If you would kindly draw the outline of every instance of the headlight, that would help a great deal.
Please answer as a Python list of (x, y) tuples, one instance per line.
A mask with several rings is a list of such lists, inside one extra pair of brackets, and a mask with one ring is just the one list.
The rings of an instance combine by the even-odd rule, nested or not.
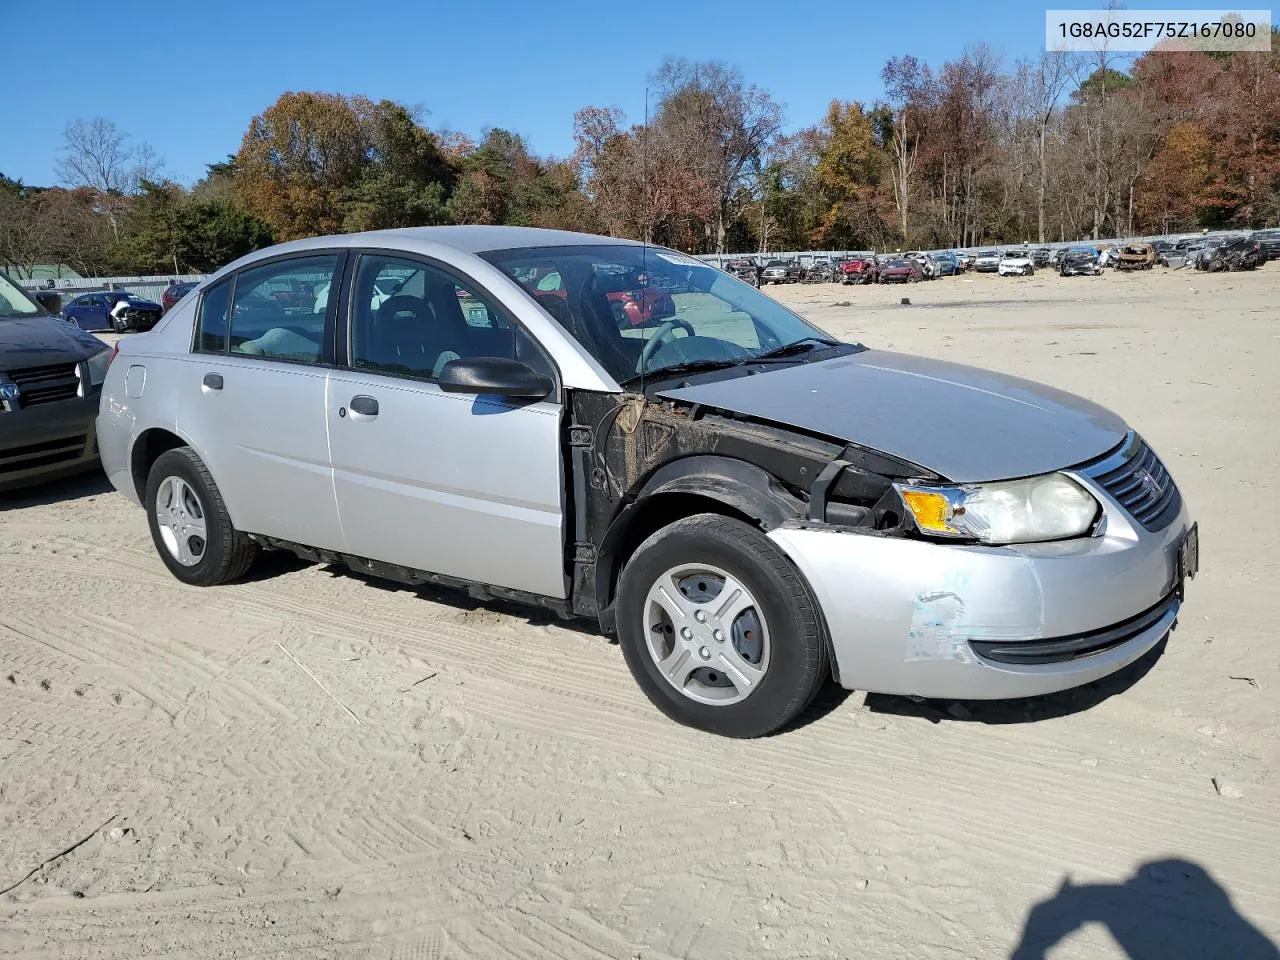
[(897, 489), (921, 533), (945, 537), (970, 538), (994, 544), (1053, 540), (1082, 535), (1090, 529), (1099, 511), (1099, 503), (1085, 488), (1064, 474), (1056, 473), (1022, 480), (944, 487), (897, 485)]
[(91, 386), (100, 386), (104, 380), (111, 361), (112, 353), (111, 349), (105, 349), (84, 361)]

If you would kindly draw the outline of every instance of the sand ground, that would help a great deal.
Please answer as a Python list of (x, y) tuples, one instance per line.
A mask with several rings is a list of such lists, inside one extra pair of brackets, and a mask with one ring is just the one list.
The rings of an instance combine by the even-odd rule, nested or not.
[(1251, 274), (947, 279), (903, 288), (768, 287), (828, 330), (878, 346), (977, 363), (1082, 393), (1124, 414), (1164, 456), (1201, 524), (1202, 569), (1165, 651), (1096, 689), (1011, 704), (930, 704), (828, 692), (793, 731), (757, 742), (719, 740), (666, 722), (632, 684), (617, 647), (584, 629), (442, 592), (413, 592), (272, 555), (247, 582), (207, 592), (179, 585), (155, 557), (143, 514), (93, 476), (0, 501), (0, 890), (81, 839), (90, 839), (0, 897), (0, 957), (643, 958), (957, 958), (1010, 956), (1031, 919), (1029, 958), (1140, 957), (1270, 957), (1264, 938), (1280, 943), (1280, 638), (1275, 627), (1280, 585), (1280, 263)]

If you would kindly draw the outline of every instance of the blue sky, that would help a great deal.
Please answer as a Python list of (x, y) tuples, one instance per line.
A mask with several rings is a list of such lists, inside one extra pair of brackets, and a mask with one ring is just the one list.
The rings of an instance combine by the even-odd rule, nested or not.
[[(491, 125), (524, 133), (536, 153), (566, 153), (572, 149), (572, 114), (583, 105), (619, 105), (633, 121), (643, 118), (645, 81), (667, 55), (728, 61), (784, 105), (788, 130), (814, 124), (832, 98), (870, 100), (881, 94), (880, 70), (886, 57), (910, 53), (935, 64), (957, 55), (967, 43), (986, 41), (1010, 62), (1043, 49), (1045, 7), (1102, 7), (1097, 3), (964, 2), (810, 3), (784, 2), (615, 2), (611, 0), (473, 0), (469, 2), (283, 2), (239, 0), (197, 4), (135, 0), (63, 0), (53, 8), (30, 0), (8, 0), (4, 16), (7, 134), (0, 142), (0, 172), (37, 186), (52, 183), (63, 126), (72, 119), (103, 116), (158, 151), (172, 178), (189, 184), (204, 173), (204, 165), (236, 151), (249, 120), (287, 90), (312, 89), (393, 99), (424, 107), (428, 124), (474, 134)], [(1161, 8), (1197, 5), (1163, 0)]]

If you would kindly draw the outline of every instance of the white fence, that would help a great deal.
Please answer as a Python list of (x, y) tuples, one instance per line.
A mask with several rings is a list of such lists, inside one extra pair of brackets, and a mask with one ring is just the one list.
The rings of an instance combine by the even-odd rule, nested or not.
[(57, 291), (65, 302), (85, 293), (104, 291), (127, 291), (149, 300), (159, 302), (164, 290), (173, 282), (199, 282), (206, 278), (205, 274), (195, 275), (171, 274), (170, 275), (92, 278), (66, 278), (22, 283), (25, 290), (32, 291), (50, 289)]

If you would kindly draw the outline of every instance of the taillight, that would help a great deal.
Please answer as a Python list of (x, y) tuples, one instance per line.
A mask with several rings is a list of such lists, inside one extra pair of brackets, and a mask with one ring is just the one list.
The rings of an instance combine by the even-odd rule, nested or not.
[(114, 361), (119, 351), (119, 342), (116, 342), (113, 346), (108, 361), (108, 370)]

